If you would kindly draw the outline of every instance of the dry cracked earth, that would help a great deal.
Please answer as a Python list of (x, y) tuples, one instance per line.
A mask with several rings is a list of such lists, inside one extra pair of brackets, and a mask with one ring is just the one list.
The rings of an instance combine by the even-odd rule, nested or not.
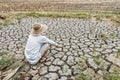
[[(22, 18), (19, 23), (16, 19), (15, 24), (16, 25), (10, 25), (6, 27), (2, 26), (0, 26), (0, 53), (5, 52), (9, 54), (10, 53), (12, 54), (20, 60), (24, 59), (24, 50), (31, 27), (33, 23), (38, 22), (43, 23), (49, 26), (48, 31), (42, 34), (44, 35), (60, 44), (63, 47), (59, 48), (55, 48), (53, 45), (46, 56), (47, 57), (51, 59), (51, 61), (47, 61), (42, 63), (38, 63), (37, 65), (32, 65), (32, 66), (28, 64), (24, 65), (20, 71), (17, 73), (21, 72), (30, 73), (37, 73), (30, 79), (33, 80), (73, 80), (76, 78), (80, 77), (81, 73), (88, 76), (90, 80), (96, 80), (96, 79), (100, 80), (104, 80), (104, 71), (111, 73), (112, 72), (120, 72), (120, 44), (120, 28), (116, 27), (112, 27), (112, 26), (102, 21), (93, 21), (89, 20), (77, 19), (69, 18), (71, 19), (63, 18)], [(25, 80), (30, 80), (29, 77), (25, 77)], [(15, 75), (19, 76), (19, 73)], [(77, 80), (81, 80), (83, 79), (79, 79)]]

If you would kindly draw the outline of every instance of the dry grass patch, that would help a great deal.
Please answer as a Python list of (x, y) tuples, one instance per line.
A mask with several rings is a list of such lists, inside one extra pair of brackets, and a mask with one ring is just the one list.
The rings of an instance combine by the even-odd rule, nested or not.
[(61, 12), (57, 11), (59, 12), (49, 12), (51, 11), (45, 12), (31, 11), (27, 11), (29, 12), (16, 12), (8, 13), (8, 18), (7, 16), (5, 20), (0, 20), (0, 24), (3, 24), (5, 26), (10, 24), (14, 24), (13, 19), (17, 19), (19, 22), (22, 18), (31, 17), (35, 17), (36, 18), (43, 17), (58, 18), (62, 17), (63, 18), (75, 18), (86, 19), (90, 19), (94, 17), (96, 20), (104, 20), (105, 19), (110, 21), (107, 23), (111, 22), (112, 23), (113, 22), (115, 24), (119, 24), (116, 26), (119, 26), (120, 16), (120, 12), (92, 12), (78, 11), (73, 11)]

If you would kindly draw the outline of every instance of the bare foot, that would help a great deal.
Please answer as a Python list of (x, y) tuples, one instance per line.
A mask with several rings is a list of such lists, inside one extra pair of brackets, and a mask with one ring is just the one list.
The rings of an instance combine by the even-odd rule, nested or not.
[(45, 61), (46, 61), (47, 58), (44, 57), (40, 59), (40, 63), (41, 63)]
[(48, 58), (45, 58), (45, 57), (41, 59), (40, 62), (41, 63), (46, 61), (50, 61), (52, 59)]

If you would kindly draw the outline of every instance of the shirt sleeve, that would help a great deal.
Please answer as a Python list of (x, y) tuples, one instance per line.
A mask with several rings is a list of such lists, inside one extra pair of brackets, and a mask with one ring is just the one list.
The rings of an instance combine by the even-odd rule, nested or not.
[(55, 46), (59, 45), (55, 42), (51, 40), (44, 36), (42, 39), (43, 40), (39, 43), (48, 43)]

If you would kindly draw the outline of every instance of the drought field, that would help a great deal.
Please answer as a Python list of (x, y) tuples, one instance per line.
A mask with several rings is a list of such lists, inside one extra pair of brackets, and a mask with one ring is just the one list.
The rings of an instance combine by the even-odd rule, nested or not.
[[(35, 79), (42, 80), (85, 80), (90, 80), (92, 79), (97, 80), (95, 79), (101, 80), (99, 79), (108, 80), (119, 80), (120, 76), (120, 46), (120, 28), (118, 27), (112, 27), (111, 25), (107, 24), (103, 21), (94, 21), (88, 20), (78, 19), (54, 18), (42, 18), (38, 17), (40, 18), (22, 18), (19, 23), (17, 20), (16, 20), (14, 25), (2, 26), (0, 26), (0, 32), (1, 36), (0, 41), (0, 46), (1, 60), (0, 69), (2, 70), (0, 78), (4, 79), (8, 78), (7, 74), (13, 73), (16, 75), (12, 76), (12, 79), (17, 79), (19, 80), (21, 78), (28, 79), (37, 80)], [(62, 47), (60, 48), (51, 47), (51, 48), (48, 55), (45, 56), (49, 58), (52, 60), (43, 63), (39, 63), (39, 64), (33, 66), (26, 63), (16, 72), (13, 70), (10, 71), (12, 72), (3, 72), (11, 69), (15, 69), (16, 67), (22, 63), (23, 63), (24, 57), (24, 50), (26, 42), (27, 39), (31, 28), (34, 22), (38, 22), (43, 23), (49, 26), (48, 31), (43, 34), (44, 35), (53, 40), (59, 43)], [(13, 56), (14, 58), (7, 57), (3, 56), (2, 58), (3, 53), (5, 55)], [(30, 74), (33, 76), (28, 76), (28, 74)], [(22, 72), (24, 76), (21, 75)], [(6, 73), (6, 77), (4, 77), (5, 75)]]
[[(93, 0), (89, 0), (86, 2), (83, 0), (43, 0), (33, 0), (37, 2), (34, 2), (31, 0), (0, 0), (0, 12), (1, 10), (0, 17), (0, 80), (57, 80), (120, 80), (120, 6), (119, 8), (120, 3), (119, 0), (114, 1), (110, 0), (96, 0), (94, 3)], [(31, 65), (27, 63), (24, 57), (24, 51), (28, 36), (30, 33), (32, 25), (37, 22), (45, 24), (48, 26), (48, 30), (42, 34), (56, 42), (63, 47), (56, 48), (52, 45), (46, 57), (52, 60), (46, 61), (42, 63), (38, 63), (37, 65)]]

